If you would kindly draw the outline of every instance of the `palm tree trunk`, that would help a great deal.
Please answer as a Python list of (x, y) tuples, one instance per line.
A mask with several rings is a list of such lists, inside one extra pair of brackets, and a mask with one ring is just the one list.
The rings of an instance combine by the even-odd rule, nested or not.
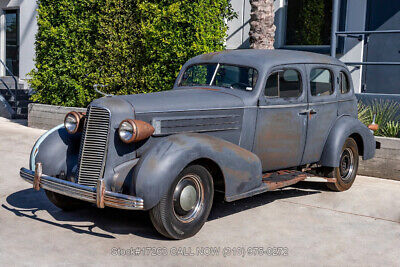
[(273, 0), (250, 0), (251, 7), (250, 32), (249, 30), (250, 42), (250, 47), (254, 49), (274, 49), (273, 45), (274, 43), (275, 35), (274, 14)]

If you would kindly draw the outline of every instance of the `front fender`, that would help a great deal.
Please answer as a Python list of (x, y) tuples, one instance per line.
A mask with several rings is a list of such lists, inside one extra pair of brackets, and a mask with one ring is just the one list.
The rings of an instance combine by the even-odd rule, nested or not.
[(365, 125), (355, 118), (348, 116), (342, 116), (336, 121), (334, 126), (331, 130), (327, 140), (319, 163), (323, 166), (334, 167), (338, 167), (340, 159), (341, 151), (345, 141), (350, 135), (356, 134), (360, 136), (362, 141), (363, 149), (363, 153), (362, 155), (364, 160), (370, 159), (374, 157), (376, 145), (374, 137), (370, 131)]
[(145, 209), (149, 209), (155, 206), (163, 195), (167, 192), (174, 180), (185, 167), (190, 163), (198, 159), (205, 158), (212, 160), (219, 166), (223, 174), (225, 185), (225, 196), (229, 197), (249, 191), (260, 186), (262, 181), (261, 176), (262, 171), (260, 159), (254, 154), (234, 144), (215, 137), (204, 134), (192, 133), (184, 133), (169, 136), (161, 139), (150, 148), (140, 159), (134, 171), (133, 184), (135, 188), (135, 195), (144, 199), (144, 203)]
[(79, 152), (80, 140), (81, 134), (79, 133), (72, 135), (67, 132), (63, 124), (60, 124), (42, 135), (36, 142), (31, 152), (30, 161), (30, 169), (34, 171), (36, 162), (41, 162), (43, 166), (43, 173), (56, 178), (62, 171), (66, 174), (66, 177), (73, 177), (77, 165)]

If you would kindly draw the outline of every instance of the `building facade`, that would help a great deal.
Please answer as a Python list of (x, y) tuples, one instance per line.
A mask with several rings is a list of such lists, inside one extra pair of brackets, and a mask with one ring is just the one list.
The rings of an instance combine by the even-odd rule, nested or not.
[[(37, 4), (35, 0), (0, 0), (0, 59), (19, 80), (19, 82), (23, 87), (27, 85), (26, 80), (28, 78), (28, 74), (34, 67), (34, 61), (35, 51), (34, 49), (35, 35), (37, 31), (37, 23), (36, 19), (37, 15)], [(0, 64), (0, 76), (4, 78), (7, 82), (7, 77), (11, 76), (4, 66)]]
[[(329, 54), (331, 45), (332, 15), (333, 3), (338, 2), (337, 42), (336, 57), (347, 63), (351, 72), (356, 92), (377, 95), (387, 95), (392, 98), (400, 96), (400, 64), (400, 33), (400, 1), (388, 0), (280, 0), (274, 0), (276, 34), (274, 47), (280, 49), (291, 49), (309, 51), (320, 53)], [(228, 49), (247, 48), (249, 44), (248, 33), (250, 28), (249, 24), (251, 8), (249, 0), (232, 0), (232, 4), (239, 17), (229, 23), (229, 29), (226, 44)]]

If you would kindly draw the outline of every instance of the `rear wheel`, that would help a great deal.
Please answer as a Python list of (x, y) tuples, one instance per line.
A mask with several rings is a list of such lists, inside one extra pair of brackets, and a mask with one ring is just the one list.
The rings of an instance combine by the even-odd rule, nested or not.
[(78, 209), (87, 205), (87, 203), (83, 201), (59, 194), (51, 191), (45, 190), (46, 195), (51, 202), (56, 206), (61, 209), (65, 211), (72, 211)]
[(167, 192), (156, 206), (150, 210), (150, 217), (153, 224), (157, 231), (166, 237), (173, 239), (182, 239), (190, 237), (196, 234), (202, 227), (208, 218), (213, 202), (213, 182), (212, 177), (208, 170), (202, 166), (198, 165), (192, 165), (185, 168), (176, 178)]
[(330, 168), (326, 167), (324, 169), (324, 176), (331, 178), (336, 178), (336, 183), (327, 183), (328, 188), (334, 191), (344, 191), (349, 189), (352, 185), (354, 183), (358, 168), (359, 160), (358, 148), (355, 140), (351, 138), (347, 138), (344, 145), (342, 149), (339, 163), (339, 167)]

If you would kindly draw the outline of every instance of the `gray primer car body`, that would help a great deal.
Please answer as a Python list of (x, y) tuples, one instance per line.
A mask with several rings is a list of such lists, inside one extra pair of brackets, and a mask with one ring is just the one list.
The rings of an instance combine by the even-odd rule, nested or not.
[[(351, 80), (347, 67), (341, 62), (331, 57), (311, 53), (280, 50), (271, 51), (263, 50), (228, 50), (195, 57), (186, 62), (178, 76), (173, 89), (169, 91), (145, 94), (105, 97), (93, 101), (89, 106), (100, 107), (109, 110), (111, 117), (103, 176), (107, 190), (132, 195), (143, 198), (145, 210), (155, 206), (166, 192), (177, 175), (190, 163), (196, 161), (206, 161), (214, 166), (219, 176), (213, 178), (223, 180), (225, 197), (228, 201), (237, 199), (253, 194), (261, 185), (264, 172), (316, 163), (324, 166), (337, 167), (339, 163), (340, 151), (347, 137), (354, 136), (364, 160), (372, 158), (375, 152), (375, 140), (368, 128), (357, 120), (356, 100), (350, 79), (350, 93), (340, 94), (338, 87), (339, 71), (345, 72)], [(178, 87), (182, 75), (187, 67), (200, 63), (221, 63), (254, 67), (258, 72), (258, 80), (252, 91), (215, 87)], [(79, 142), (81, 134), (70, 135), (61, 127), (48, 135), (38, 148), (37, 154), (32, 155), (34, 162), (42, 162), (44, 174), (59, 178), (61, 172), (66, 174), (65, 180), (75, 181), (79, 155)], [(289, 67), (297, 69), (301, 75), (303, 89), (301, 95), (295, 99), (269, 99), (264, 96), (263, 89), (270, 72)], [(118, 126), (126, 117), (151, 123), (157, 131), (147, 140), (131, 144), (125, 144), (118, 138)], [(317, 65), (332, 71), (335, 90), (331, 96), (311, 97), (309, 85), (309, 71)], [(303, 115), (302, 111), (311, 107), (317, 112), (313, 116)]]

